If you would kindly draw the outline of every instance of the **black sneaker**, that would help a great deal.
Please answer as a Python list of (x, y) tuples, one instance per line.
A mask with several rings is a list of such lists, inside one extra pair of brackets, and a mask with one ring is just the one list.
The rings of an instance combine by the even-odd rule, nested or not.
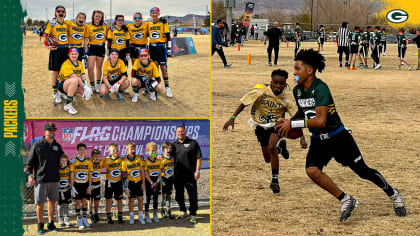
[(278, 183), (278, 179), (272, 179), (272, 181), (270, 185), (270, 189), (272, 190), (274, 194), (276, 194), (280, 192), (280, 187)]
[(58, 232), (58, 230), (54, 224), (54, 222), (50, 222), (52, 223), (47, 223), (47, 227), (48, 231), (53, 232)]
[(90, 218), (92, 223), (97, 223), (97, 221), (94, 214), (90, 214)]
[(351, 216), (351, 212), (357, 207), (358, 203), (358, 201), (350, 195), (346, 194), (344, 198), (340, 201), (342, 204), (341, 212), (342, 212), (340, 219), (341, 222), (345, 221), (347, 218)]
[(94, 213), (94, 217), (96, 222), (99, 222), (100, 221), (98, 213)]
[(393, 194), (390, 198), (394, 206), (394, 210), (397, 216), (401, 217), (405, 217), (406, 215), (406, 208), (405, 203), (398, 189), (394, 188), (394, 196)]
[(342, 67), (342, 63), (341, 62), (339, 66)]
[(171, 214), (171, 210), (169, 210), (171, 209), (167, 210), (167, 217), (170, 219), (174, 219), (175, 217)]
[(272, 63), (270, 62), (267, 63), (269, 64), (267, 65), (272, 66)]
[(225, 69), (230, 69), (231, 68), (231, 64), (227, 64), (225, 65), (224, 66)]
[(168, 216), (167, 216), (164, 208), (162, 206), (161, 208), (161, 214), (162, 218), (168, 218)]
[(113, 224), (114, 223), (111, 217), (108, 217), (107, 220), (108, 225), (109, 224)]
[(119, 216), (118, 219), (118, 224), (123, 224), (123, 220), (122, 216)]
[(44, 226), (44, 223), (38, 223), (38, 226), (37, 235), (44, 235), (44, 228), (43, 230)]
[(345, 67), (348, 67), (349, 65), (347, 61), (345, 64)]
[(289, 153), (286, 147), (286, 141), (282, 139), (283, 140), (280, 140), (277, 146), (277, 147), (278, 154), (281, 154), (286, 160), (289, 159)]

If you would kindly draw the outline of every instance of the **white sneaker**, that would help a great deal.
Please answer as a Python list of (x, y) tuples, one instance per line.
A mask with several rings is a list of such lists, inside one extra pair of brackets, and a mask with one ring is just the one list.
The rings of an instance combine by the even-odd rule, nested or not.
[(132, 98), (132, 102), (134, 103), (138, 102), (139, 93), (134, 93)]
[[(60, 94), (62, 99), (65, 100), (67, 99), (67, 95), (60, 92), (59, 94)], [(73, 98), (74, 100), (74, 97)]]
[(340, 201), (342, 205), (341, 210), (342, 214), (340, 218), (341, 223), (342, 222), (346, 220), (347, 218), (351, 216), (351, 212), (357, 207), (358, 203), (358, 201), (351, 196), (347, 194), (346, 194), (344, 198)]
[(83, 220), (80, 218), (77, 219), (77, 224), (79, 229), (84, 229), (85, 227), (83, 223)]
[(144, 217), (146, 222), (148, 223), (152, 223), (152, 220), (150, 218), (149, 213), (145, 213), (145, 217)]
[(64, 223), (67, 227), (71, 227), (72, 225), (69, 219), (69, 217), (64, 217)]
[(158, 213), (155, 211), (153, 214), (153, 218), (154, 222), (159, 222)]
[(151, 92), (150, 95), (150, 99), (154, 101), (158, 100), (157, 99), (156, 92)]
[(394, 206), (394, 209), (397, 216), (401, 217), (405, 217), (406, 215), (406, 208), (405, 203), (398, 189), (394, 188), (394, 193), (390, 198)]
[(86, 228), (90, 227), (90, 224), (88, 222), (86, 217), (84, 217), (82, 218), (83, 224)]
[(169, 87), (165, 87), (165, 92), (166, 90), (167, 97), (172, 98), (173, 96), (170, 88)]
[(126, 90), (124, 90), (125, 95), (126, 94), (129, 94), (129, 92), (127, 88)]
[(146, 224), (145, 220), (144, 220), (142, 215), (139, 215), (139, 222), (144, 225), (145, 224)]
[(381, 65), (379, 64), (377, 64), (374, 69), (375, 70), (377, 70), (381, 68)]
[(408, 68), (409, 71), (413, 70), (413, 65), (410, 65)]
[(65, 225), (62, 217), (60, 217), (58, 222), (58, 226), (60, 227), (64, 227)]
[(54, 102), (57, 104), (62, 102), (61, 96), (59, 92), (55, 93), (54, 94)]
[(134, 224), (134, 215), (130, 215), (130, 219), (129, 224), (132, 225)]
[(68, 113), (73, 115), (78, 113), (76, 109), (72, 106), (72, 103), (68, 103), (70, 104), (65, 104), (64, 107), (64, 111), (68, 112)]
[(383, 56), (386, 56), (386, 53), (383, 53)]
[(99, 93), (100, 89), (100, 84), (95, 84), (94, 89), (95, 92), (98, 93)]

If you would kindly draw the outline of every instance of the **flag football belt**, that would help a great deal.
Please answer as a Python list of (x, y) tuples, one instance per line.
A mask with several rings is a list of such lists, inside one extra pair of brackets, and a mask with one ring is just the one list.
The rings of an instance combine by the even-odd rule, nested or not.
[(76, 181), (76, 180), (73, 182), (80, 184), (89, 182), (87, 181), (89, 180), (84, 180), (80, 181), (82, 180)]
[(82, 47), (82, 44), (69, 44), (69, 47), (73, 47), (80, 48)]
[(145, 48), (148, 46), (146, 44), (142, 45), (138, 44), (130, 44), (130, 47), (135, 48)]
[(165, 43), (155, 43), (157, 44), (153, 43), (149, 43), (150, 46), (165, 46)]
[(330, 138), (339, 133), (343, 130), (344, 130), (344, 125), (341, 125), (340, 127), (333, 131), (328, 133), (321, 133), (320, 135), (316, 135), (312, 134), (312, 137), (318, 139), (324, 140)]
[(100, 187), (100, 185), (101, 187), (100, 182), (97, 182), (100, 184), (96, 184), (96, 186), (93, 181), (92, 183), (92, 189), (95, 189)]
[(105, 43), (101, 43), (99, 44), (91, 44), (89, 45), (96, 46), (103, 46), (104, 44)]
[(67, 43), (66, 45), (58, 45), (57, 48), (64, 48), (68, 47)]
[(111, 183), (117, 183), (121, 181), (122, 180), (114, 181), (116, 180), (111, 180), (107, 179), (108, 183), (108, 188), (111, 188)]

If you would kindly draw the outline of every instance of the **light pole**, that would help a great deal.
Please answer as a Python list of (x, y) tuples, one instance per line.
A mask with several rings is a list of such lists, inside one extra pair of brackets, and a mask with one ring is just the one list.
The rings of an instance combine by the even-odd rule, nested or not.
[(112, 0), (110, 0), (110, 19), (109, 26), (111, 26), (112, 16)]
[(73, 8), (72, 6), (73, 12), (73, 21), (74, 19), (74, 0), (73, 1)]
[(313, 6), (314, 0), (310, 1), (312, 2), (311, 5), (311, 33), (313, 30)]
[(48, 22), (48, 14), (47, 11), (48, 13), (48, 8), (45, 8), (46, 12), (46, 22)]

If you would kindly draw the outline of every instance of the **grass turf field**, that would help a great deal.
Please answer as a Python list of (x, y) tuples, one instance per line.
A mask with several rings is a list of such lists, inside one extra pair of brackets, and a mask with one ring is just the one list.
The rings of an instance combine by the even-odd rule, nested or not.
[[(348, 168), (344, 167), (332, 160), (324, 170), (342, 190), (354, 196), (359, 202), (359, 206), (353, 211), (352, 216), (343, 223), (339, 222), (341, 204), (332, 196), (312, 182), (305, 174), (305, 161), (307, 150), (300, 149), (299, 140), (288, 140), (289, 160), (280, 159), (279, 181), (282, 192), (276, 197), (269, 188), (271, 177), (270, 165), (264, 162), (259, 144), (253, 132), (247, 123), (250, 116), (250, 108), (246, 108), (236, 119), (234, 131), (223, 132), (222, 127), (239, 104), (239, 99), (258, 83), (269, 83), (271, 71), (275, 68), (267, 66), (266, 47), (259, 41), (245, 41), (245, 46), (238, 52), (236, 46), (224, 49), (228, 61), (233, 67), (229, 70), (224, 69), (220, 59), (217, 55), (212, 56), (213, 89), (212, 104), (213, 108), (212, 163), (212, 223), (213, 235), (417, 235), (420, 230), (418, 222), (420, 218), (420, 182), (418, 168), (420, 164), (420, 154), (418, 148), (420, 141), (420, 107), (418, 98), (420, 89), (420, 71), (407, 71), (407, 66), (403, 66), (402, 71), (397, 71), (397, 45), (388, 43), (387, 56), (381, 58), (382, 69), (376, 72), (372, 69), (351, 71), (338, 67), (338, 56), (335, 43), (326, 43), (324, 47), (327, 66), (325, 72), (316, 75), (327, 83), (332, 93), (338, 114), (345, 125), (353, 129), (353, 135), (367, 164), (382, 173), (389, 183), (401, 191), (407, 206), (407, 217), (403, 218), (396, 217), (391, 202), (384, 192), (372, 183), (361, 179)], [(283, 42), (280, 48), (279, 68), (286, 70), (290, 73), (288, 83), (293, 89), (293, 57), (294, 43), (290, 44), (288, 49)], [(407, 53), (408, 61), (417, 66), (416, 47), (410, 43)], [(317, 48), (317, 43), (303, 42), (302, 48)], [(252, 56), (252, 65), (247, 66), (247, 56), (250, 52)], [(309, 143), (309, 132), (305, 130), (306, 139)], [(371, 68), (374, 61), (368, 59)]]

